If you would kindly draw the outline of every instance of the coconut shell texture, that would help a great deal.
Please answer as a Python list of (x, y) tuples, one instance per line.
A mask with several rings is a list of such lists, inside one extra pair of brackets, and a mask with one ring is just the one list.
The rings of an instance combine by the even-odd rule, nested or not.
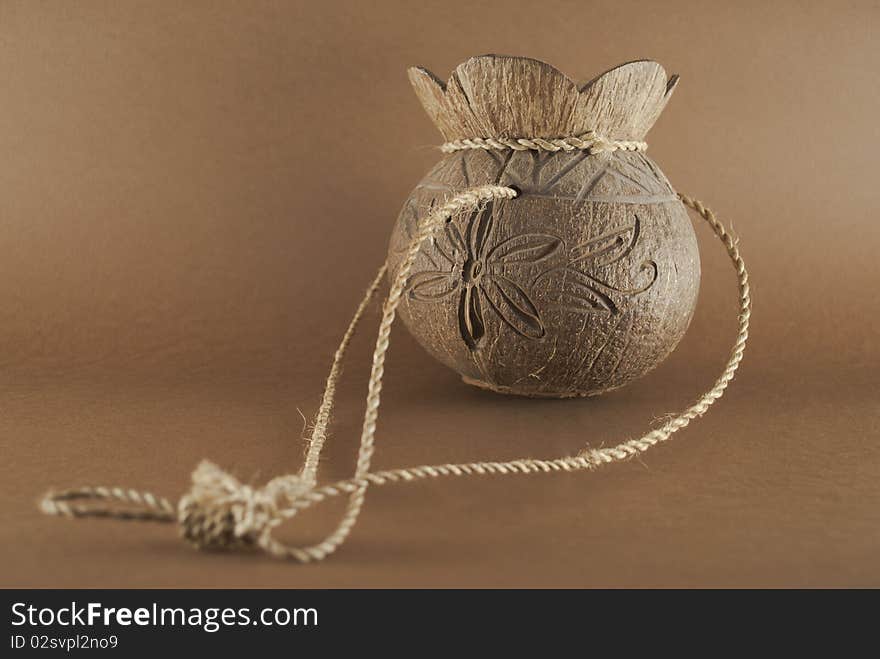
[[(697, 300), (700, 272), (698, 245), (686, 211), (658, 166), (643, 153), (618, 151), (610, 153), (464, 150), (445, 156), (411, 192), (395, 225), (389, 246), (389, 269), (393, 277), (419, 224), (432, 207), (465, 188), (488, 184), (514, 186), (522, 192), (516, 199), (488, 204), (480, 210), (453, 218), (422, 246), (405, 288), (399, 314), (411, 333), (429, 353), (473, 384), (506, 393), (556, 397), (594, 395), (620, 387), (655, 368), (676, 346), (688, 327)], [(480, 137), (567, 137), (593, 130), (616, 140), (642, 140), (664, 106), (675, 84), (655, 62), (637, 62), (619, 67), (580, 87), (547, 64), (524, 58), (483, 56), (461, 64), (446, 85), (421, 68), (409, 72), (420, 99), (447, 140)]]

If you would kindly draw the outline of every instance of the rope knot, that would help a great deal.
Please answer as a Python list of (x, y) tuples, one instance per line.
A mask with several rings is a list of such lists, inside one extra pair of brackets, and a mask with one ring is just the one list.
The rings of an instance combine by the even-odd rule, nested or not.
[(212, 462), (202, 461), (192, 474), (192, 489), (180, 499), (178, 510), (178, 520), (183, 538), (200, 549), (233, 549), (265, 545), (273, 528), (282, 521), (281, 508), (284, 503), (294, 500), (311, 489), (311, 485), (297, 475), (289, 475), (275, 478), (260, 489), (244, 484)]

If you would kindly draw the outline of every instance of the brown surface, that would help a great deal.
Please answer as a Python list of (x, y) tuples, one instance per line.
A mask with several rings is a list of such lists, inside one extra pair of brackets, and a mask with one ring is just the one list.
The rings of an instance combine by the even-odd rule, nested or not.
[[(418, 3), (202, 3), (4, 3), (0, 9), (0, 222), (0, 300), (3, 584), (52, 586), (679, 585), (880, 585), (880, 441), (878, 379), (880, 188), (877, 183), (878, 13), (875, 3), (718, 3), (536, 3)], [(199, 554), (179, 544), (171, 527), (44, 518), (32, 503), (45, 486), (121, 482), (177, 496), (197, 460), (207, 455), (243, 476), (268, 477), (299, 464), (300, 409), (313, 414), (330, 357), (348, 316), (381, 258), (400, 203), (436, 159), (437, 136), (406, 82), (405, 66), (424, 63), (442, 75), (470, 55), (491, 51), (532, 55), (585, 79), (623, 60), (651, 56), (683, 79), (650, 137), (652, 155), (679, 189), (704, 198), (735, 225), (753, 275), (754, 331), (742, 370), (725, 399), (675, 441), (634, 461), (591, 474), (449, 481), (375, 489), (349, 543), (325, 564), (304, 567), (252, 556)], [(560, 455), (641, 433), (650, 418), (682, 407), (715, 378), (734, 334), (734, 284), (723, 249), (699, 226), (704, 273), (698, 309), (690, 331), (669, 361), (637, 385), (600, 399), (571, 402), (509, 399), (473, 390), (431, 359), (398, 327), (391, 353), (375, 463), (379, 468), (437, 461)], [(357, 340), (322, 477), (331, 480), (351, 473), (372, 337)], [(334, 519), (334, 505), (313, 510), (288, 535), (315, 538)]]

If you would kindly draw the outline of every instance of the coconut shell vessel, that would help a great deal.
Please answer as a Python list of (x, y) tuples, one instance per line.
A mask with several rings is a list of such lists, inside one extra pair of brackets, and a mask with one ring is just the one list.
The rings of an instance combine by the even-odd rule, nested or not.
[[(422, 245), (407, 282), (399, 314), (411, 333), (432, 356), (462, 375), (465, 382), (499, 392), (529, 396), (564, 397), (595, 395), (620, 387), (650, 371), (672, 352), (686, 331), (695, 308), (700, 280), (700, 261), (695, 235), (685, 209), (659, 166), (641, 150), (542, 150), (486, 147), (452, 150), (422, 179), (407, 199), (394, 227), (389, 246), (389, 271), (392, 279), (421, 219), (448, 196), (474, 186), (491, 184), (514, 187), (520, 195), (512, 201), (490, 203), (475, 211), (453, 218)], [(449, 146), (476, 140), (559, 139), (588, 134), (623, 143), (641, 143), (664, 108), (678, 81), (653, 61), (626, 63), (580, 85), (546, 63), (527, 58), (486, 55), (463, 62), (445, 83), (423, 68), (410, 68), (409, 76), (418, 97)]]

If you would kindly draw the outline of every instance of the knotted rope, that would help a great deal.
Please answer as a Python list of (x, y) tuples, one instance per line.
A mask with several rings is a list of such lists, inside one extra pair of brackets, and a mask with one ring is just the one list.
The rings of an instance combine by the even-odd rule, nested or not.
[[(458, 193), (422, 220), (390, 287), (384, 306), (374, 351), (356, 470), (351, 478), (321, 487), (316, 486), (317, 469), (331, 416), (337, 384), (345, 354), (359, 322), (387, 272), (387, 264), (382, 265), (369, 286), (350, 323), (335, 354), (300, 473), (277, 477), (259, 489), (244, 484), (211, 462), (202, 461), (192, 474), (192, 486), (175, 507), (164, 497), (125, 488), (88, 487), (45, 494), (39, 505), (45, 514), (72, 517), (107, 517), (116, 519), (177, 522), (183, 538), (200, 549), (223, 549), (256, 547), (273, 556), (305, 562), (323, 560), (344, 542), (360, 515), (367, 487), (449, 476), (522, 474), (590, 470), (607, 463), (628, 459), (664, 441), (706, 412), (723, 394), (741, 362), (748, 333), (751, 304), (747, 271), (735, 241), (714, 214), (699, 201), (679, 194), (680, 201), (703, 217), (724, 245), (737, 273), (739, 289), (739, 331), (723, 372), (710, 389), (690, 407), (644, 435), (609, 448), (585, 449), (575, 456), (544, 460), (528, 458), (512, 461), (430, 465), (374, 472), (369, 471), (374, 447), (386, 353), (390, 343), (390, 333), (405, 284), (421, 246), (438, 227), (459, 213), (476, 209), (489, 201), (514, 199), (519, 193), (511, 187), (486, 185)], [(348, 495), (347, 506), (335, 529), (316, 545), (301, 547), (287, 545), (273, 538), (273, 531), (281, 524), (315, 504), (340, 495)], [(494, 146), (505, 141), (485, 141), (486, 146), (471, 145), (460, 148), (517, 148), (512, 146)], [(544, 150), (572, 150), (575, 138), (568, 138), (569, 149), (555, 142)], [(524, 140), (537, 146), (531, 147), (518, 142), (522, 149), (539, 147), (543, 140)]]

